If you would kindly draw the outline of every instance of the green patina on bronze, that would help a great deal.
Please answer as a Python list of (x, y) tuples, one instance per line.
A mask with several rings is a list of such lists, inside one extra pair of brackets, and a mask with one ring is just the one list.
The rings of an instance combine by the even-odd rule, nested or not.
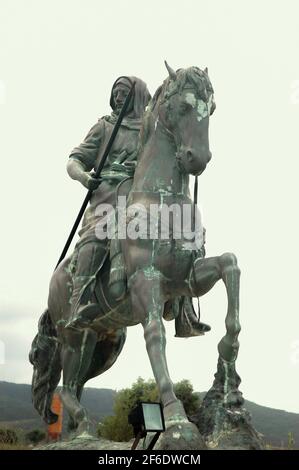
[[(208, 396), (220, 398), (220, 405), (228, 409), (243, 400), (238, 388), (239, 382), (234, 366), (238, 354), (239, 314), (239, 283), (240, 273), (235, 256), (231, 253), (205, 258), (204, 245), (189, 250), (184, 240), (168, 239), (130, 239), (118, 240), (108, 255), (107, 244), (95, 240), (94, 229), (98, 219), (93, 209), (100, 203), (109, 202), (114, 206), (116, 192), (128, 195), (128, 204), (139, 203), (147, 209), (151, 203), (166, 204), (190, 205), (192, 211), (194, 205), (189, 193), (189, 175), (201, 175), (211, 158), (208, 133), (209, 119), (215, 108), (213, 89), (207, 72), (195, 67), (174, 71), (166, 63), (169, 75), (156, 92), (144, 116), (142, 114), (148, 99), (146, 85), (135, 77), (137, 94), (121, 127), (99, 183), (89, 171), (96, 168), (101, 156), (99, 142), (104, 142), (111, 131), (115, 116), (104, 117), (92, 128), (84, 142), (72, 152), (68, 169), (70, 176), (94, 191), (90, 206), (85, 215), (74, 257), (63, 260), (51, 279), (48, 308), (39, 321), (39, 331), (32, 344), (30, 359), (34, 366), (33, 387), (33, 403), (46, 421), (50, 423), (56, 420), (50, 408), (51, 398), (63, 371), (63, 386), (61, 394), (65, 406), (71, 417), (70, 426), (80, 433), (89, 431), (90, 423), (87, 412), (80, 402), (82, 390), (87, 380), (104, 372), (113, 365), (121, 351), (126, 337), (126, 327), (142, 323), (147, 351), (159, 390), (166, 420), (175, 437), (179, 434), (182, 448), (197, 448), (205, 445), (195, 426), (188, 423), (184, 409), (175, 395), (168, 370), (165, 351), (166, 338), (162, 317), (176, 321), (177, 336), (190, 336), (196, 327), (193, 323), (193, 309), (187, 299), (204, 295), (221, 279), (225, 285), (228, 302), (225, 322), (226, 333), (218, 345), (219, 357), (218, 374)], [(122, 77), (113, 85), (111, 101), (115, 113), (123, 100), (127, 77)], [(118, 275), (110, 282), (110, 257), (114, 269), (124, 269), (125, 276)], [(197, 335), (206, 331), (205, 325), (198, 323)], [(70, 281), (74, 286), (71, 298), (69, 290)], [(134, 178), (129, 178), (136, 164)], [(156, 224), (161, 222), (158, 214)]]

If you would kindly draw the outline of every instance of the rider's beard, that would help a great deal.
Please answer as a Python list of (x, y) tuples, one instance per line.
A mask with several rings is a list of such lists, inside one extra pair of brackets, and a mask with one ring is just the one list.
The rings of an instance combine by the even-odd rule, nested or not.
[(118, 115), (120, 112), (122, 108), (123, 104), (122, 102), (121, 104), (117, 105), (115, 109), (115, 113)]

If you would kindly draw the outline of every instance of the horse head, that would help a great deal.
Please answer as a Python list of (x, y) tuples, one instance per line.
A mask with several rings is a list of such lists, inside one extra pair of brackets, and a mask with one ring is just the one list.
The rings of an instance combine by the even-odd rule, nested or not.
[(207, 164), (210, 160), (212, 155), (209, 148), (209, 117), (214, 111), (216, 107), (214, 100), (214, 92), (209, 78), (207, 68), (203, 71), (196, 67), (192, 67), (185, 69), (180, 69), (175, 72), (165, 61), (169, 76), (164, 82), (160, 90), (159, 95), (158, 118), (159, 122), (174, 140), (177, 148), (176, 157), (180, 169), (188, 174), (199, 175), (205, 170)]

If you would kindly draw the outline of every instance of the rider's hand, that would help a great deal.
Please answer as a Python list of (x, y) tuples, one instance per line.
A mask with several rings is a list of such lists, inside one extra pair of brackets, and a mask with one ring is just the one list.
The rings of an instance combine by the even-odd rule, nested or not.
[(86, 188), (90, 190), (94, 190), (97, 189), (101, 181), (101, 180), (94, 177), (93, 174), (94, 173), (84, 172), (84, 175), (81, 182)]
[(122, 164), (116, 163), (112, 163), (110, 167), (111, 170), (114, 171), (119, 172), (123, 172), (124, 170), (124, 166)]

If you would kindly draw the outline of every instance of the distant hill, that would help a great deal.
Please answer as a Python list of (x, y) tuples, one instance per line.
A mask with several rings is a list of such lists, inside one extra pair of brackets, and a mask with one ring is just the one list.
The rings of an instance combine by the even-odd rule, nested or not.
[(295, 442), (295, 447), (299, 449), (299, 414), (283, 411), (285, 410), (273, 409), (268, 407), (257, 405), (256, 403), (245, 400), (245, 408), (252, 414), (252, 421), (256, 429), (265, 436), (265, 441), (279, 447), (282, 444), (287, 445), (288, 439), (288, 433), (292, 432)]
[[(17, 427), (26, 430), (44, 427), (42, 420), (34, 409), (31, 402), (31, 385), (9, 383), (0, 381), (0, 426)], [(274, 446), (287, 445), (288, 432), (291, 432), (295, 440), (295, 447), (299, 448), (299, 414), (284, 411), (258, 405), (249, 401), (245, 401), (245, 407), (252, 415), (252, 420), (255, 427), (259, 432), (263, 434), (266, 442)], [(109, 389), (104, 389), (86, 388), (83, 393), (82, 402), (88, 409), (93, 420), (98, 422), (105, 416), (113, 414), (113, 404), (116, 391)]]
[[(45, 427), (45, 424), (32, 404), (31, 397), (31, 386), (26, 384), (18, 384), (0, 381), (0, 427), (16, 427), (28, 431), (33, 429)], [(88, 409), (93, 420), (97, 423), (106, 416), (113, 414), (113, 405), (116, 392), (111, 389), (105, 389), (85, 388), (83, 392), (81, 402)], [(64, 414), (64, 425), (67, 420), (67, 413)]]

